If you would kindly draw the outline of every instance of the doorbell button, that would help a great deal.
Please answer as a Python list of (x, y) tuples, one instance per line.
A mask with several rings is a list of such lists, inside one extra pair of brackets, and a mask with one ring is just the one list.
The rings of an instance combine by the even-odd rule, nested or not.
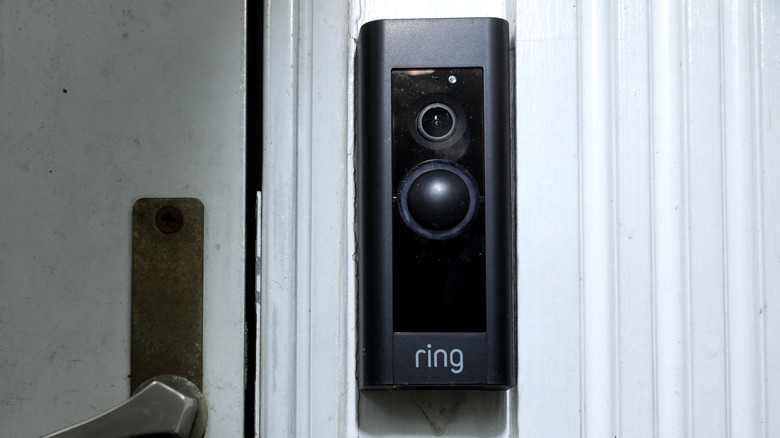
[(478, 208), (479, 193), (476, 183), (467, 170), (453, 162), (442, 160), (429, 160), (413, 168), (401, 182), (398, 196), (400, 213), (403, 220), (409, 228), (419, 235), (428, 239), (437, 240), (449, 239), (459, 234), (468, 227), (476, 215)]
[(440, 169), (427, 172), (419, 176), (412, 183), (407, 196), (408, 207), (412, 218), (424, 227), (433, 230), (442, 230), (451, 229), (462, 221), (468, 212), (470, 198), (468, 187), (460, 177), (450, 171)]

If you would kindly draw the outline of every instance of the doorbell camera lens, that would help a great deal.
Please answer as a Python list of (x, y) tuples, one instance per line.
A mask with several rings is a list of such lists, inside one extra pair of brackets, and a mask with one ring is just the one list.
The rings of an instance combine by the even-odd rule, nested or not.
[[(414, 70), (395, 69), (391, 74), (392, 91), (396, 104), (392, 115), (396, 128), (403, 130), (403, 136), (434, 153), (432, 158), (442, 158), (457, 161), (456, 155), (462, 155), (469, 146), (473, 137), (478, 135), (481, 128), (476, 121), (481, 119), (482, 103), (481, 98), (471, 93), (469, 87), (451, 87), (444, 78), (439, 86), (432, 87), (428, 77), (416, 75)], [(481, 82), (481, 70), (471, 69), (463, 74), (473, 76)], [(400, 138), (396, 132), (395, 145), (403, 144), (407, 141)], [(440, 69), (445, 74), (462, 69)], [(445, 156), (439, 153), (448, 150)]]
[(439, 142), (447, 140), (455, 133), (457, 121), (455, 113), (449, 106), (441, 103), (432, 103), (423, 108), (420, 112), (417, 118), (417, 124), (420, 134), (428, 140), (435, 142)]

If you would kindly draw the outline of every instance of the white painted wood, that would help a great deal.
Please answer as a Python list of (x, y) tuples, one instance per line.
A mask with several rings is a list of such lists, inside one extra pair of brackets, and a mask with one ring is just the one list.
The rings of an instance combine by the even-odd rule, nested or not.
[(355, 304), (347, 300), (346, 285), (353, 282), (345, 273), (347, 265), (352, 263), (353, 248), (346, 245), (348, 229), (346, 215), (334, 212), (346, 212), (351, 204), (346, 196), (352, 162), (347, 159), (347, 121), (352, 118), (348, 109), (350, 100), (346, 100), (348, 83), (344, 81), (348, 71), (348, 64), (352, 58), (345, 49), (350, 38), (347, 32), (334, 32), (334, 29), (345, 29), (349, 17), (347, 7), (336, 2), (313, 2), (310, 13), (314, 24), (311, 40), (311, 72), (312, 76), (310, 149), (311, 153), (311, 178), (309, 185), (311, 200), (311, 225), (306, 238), (311, 240), (310, 259), (311, 266), (310, 331), (310, 387), (314, 389), (310, 399), (309, 437), (342, 433), (345, 422), (347, 393), (343, 392), (347, 381), (354, 381), (354, 373), (346, 365), (347, 357), (355, 357), (354, 346), (346, 341), (346, 308)]
[(722, 70), (714, 67), (722, 63), (720, 6), (717, 0), (690, 2), (686, 30), (688, 34), (686, 96), (687, 101), (686, 132), (688, 147), (688, 219), (690, 310), (690, 364), (691, 436), (711, 437), (726, 437), (728, 423), (726, 393), (726, 324), (724, 238), (723, 198), (722, 121)]
[(347, 278), (345, 274), (352, 252), (347, 245), (347, 170), (352, 165), (347, 156), (347, 80), (348, 9), (346, 3), (304, 2), (266, 2), (266, 54), (264, 90), (264, 167), (261, 261), (261, 299), (260, 436), (339, 436), (345, 427), (347, 391), (343, 389), (354, 375), (347, 370), (348, 350), (355, 351), (346, 342)]
[(579, 68), (580, 168), (580, 266), (582, 282), (580, 289), (581, 314), (580, 335), (582, 340), (581, 379), (582, 436), (591, 437), (617, 435), (616, 341), (615, 220), (615, 83), (613, 15), (614, 8), (610, 1), (581, 2), (579, 10)]
[(297, 112), (298, 52), (296, 44), (298, 36), (297, 12), (294, 2), (265, 2), (264, 54), (267, 60), (263, 66), (263, 193), (261, 225), (261, 314), (258, 320), (261, 327), (260, 346), (260, 372), (258, 378), (260, 385), (260, 436), (294, 436), (296, 420), (296, 324), (297, 192)]
[[(780, 67), (780, 6), (771, 0), (744, 2), (721, 0), (590, 2), (553, 1), (455, 2), (362, 0), (339, 6), (290, 2), (269, 6), (268, 85), (266, 159), (274, 199), (265, 199), (264, 233), (284, 233), (264, 240), (263, 261), (263, 340), (263, 436), (551, 436), (712, 437), (777, 435), (780, 410), (780, 344), (773, 336), (780, 324), (772, 310), (780, 280), (780, 184), (773, 169), (780, 163), (770, 112), (780, 101), (775, 85)], [(517, 184), (518, 386), (506, 393), (412, 391), (389, 393), (357, 391), (355, 378), (354, 181), (352, 174), (354, 40), (361, 24), (372, 19), (480, 15), (504, 16), (511, 22), (515, 63), (516, 157)], [(332, 215), (319, 217), (332, 204)]]
[(204, 316), (204, 389), (209, 405), (209, 437), (231, 437), (243, 435), (244, 334), (244, 44), (244, 2), (175, 1), (161, 2), (112, 1), (31, 2), (8, 0), (0, 2), (0, 262), (0, 435), (11, 438), (39, 436), (98, 414), (129, 397), (130, 276), (131, 210), (139, 197), (188, 196), (200, 198), (205, 206)]
[[(539, 0), (518, 5), (515, 46), (517, 222), (518, 403), (516, 417), (517, 430), (508, 436), (549, 436), (568, 437), (579, 436), (581, 427), (580, 348), (580, 285), (579, 178), (578, 21), (578, 11), (567, 2)], [(542, 336), (543, 333), (554, 333), (554, 337)]]
[(418, 18), (469, 17), (494, 17), (507, 18), (507, 7), (514, 7), (513, 1), (501, 0), (477, 1), (473, 0), (431, 0), (423, 2), (415, 0), (356, 0), (352, 5), (357, 21), (361, 25), (366, 22), (381, 19)]
[(354, 174), (355, 120), (355, 86), (354, 82), (355, 72), (354, 55), (356, 51), (357, 36), (361, 25), (360, 15), (365, 8), (358, 7), (358, 2), (350, 2), (348, 13), (348, 28), (350, 37), (347, 44), (348, 62), (347, 110), (346, 125), (347, 129), (346, 196), (346, 234), (347, 254), (348, 258), (345, 271), (345, 289), (346, 307), (343, 314), (343, 338), (346, 346), (345, 377), (342, 395), (344, 406), (344, 415), (339, 426), (339, 437), (360, 436), (359, 428), (359, 404), (361, 400), (360, 393), (357, 388), (357, 297), (356, 234), (354, 226), (356, 219), (356, 211), (352, 208), (356, 195), (356, 190)]
[(755, 3), (735, 1), (723, 4), (722, 62), (724, 99), (723, 104), (723, 119), (724, 195), (727, 323), (727, 357), (728, 431), (731, 436), (765, 436), (764, 402), (763, 343), (761, 327), (763, 323), (763, 299), (761, 289), (763, 270), (759, 261), (762, 255), (759, 237), (762, 230), (760, 204), (762, 185), (756, 174), (760, 158), (755, 118), (761, 101), (756, 82), (756, 70), (758, 66), (755, 49), (758, 30)]
[[(262, 299), (261, 295), (262, 287), (262, 244), (263, 240), (262, 231), (262, 220), (256, 220), (255, 261), (255, 285), (256, 289), (255, 300), (255, 313), (258, 322), (255, 328), (255, 339), (260, 340), (262, 333), (262, 321), (259, 319), (262, 314)], [(260, 379), (262, 367), (262, 353), (260, 348), (255, 348), (255, 380), (254, 433), (250, 436), (249, 431), (244, 430), (244, 437), (253, 436), (259, 438), (260, 433), (261, 398), (260, 396), (262, 384)], [(262, 194), (259, 190), (256, 194), (255, 208), (256, 206), (256, 217), (262, 219)]]
[(762, 232), (760, 238), (763, 251), (761, 262), (763, 273), (763, 307), (759, 309), (759, 315), (763, 315), (762, 346), (765, 352), (764, 360), (765, 382), (764, 416), (766, 437), (780, 436), (780, 342), (776, 339), (780, 329), (780, 207), (780, 186), (777, 182), (777, 172), (773, 170), (780, 166), (780, 149), (776, 147), (780, 142), (780, 126), (778, 122), (778, 104), (780, 100), (780, 88), (776, 86), (776, 74), (780, 69), (780, 3), (769, 1), (762, 1), (754, 12), (759, 24), (755, 49), (758, 63), (754, 64), (755, 72), (755, 85), (758, 89), (760, 98), (755, 118), (760, 160), (754, 170), (762, 190), (760, 199)]
[(616, 121), (617, 141), (615, 150), (616, 174), (618, 308), (618, 429), (617, 436), (630, 437), (655, 437), (654, 412), (654, 352), (652, 348), (654, 336), (652, 263), (651, 162), (653, 155), (651, 148), (651, 103), (650, 23), (648, 19), (650, 2), (638, 1), (616, 8), (617, 20), (616, 64), (617, 84), (617, 116)]
[(687, 436), (689, 432), (688, 364), (689, 360), (688, 337), (688, 285), (686, 169), (687, 159), (687, 146), (684, 134), (685, 113), (684, 64), (685, 33), (683, 33), (684, 15), (684, 4), (673, 0), (654, 2), (650, 11), (651, 33), (651, 62), (652, 172), (651, 200), (652, 206), (652, 276), (654, 308), (655, 402), (655, 432), (660, 436)]

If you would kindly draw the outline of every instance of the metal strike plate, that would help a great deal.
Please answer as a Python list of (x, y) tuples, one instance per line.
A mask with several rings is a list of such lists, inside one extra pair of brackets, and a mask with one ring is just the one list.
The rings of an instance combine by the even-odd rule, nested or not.
[(203, 347), (202, 338), (203, 316), (203, 237), (204, 207), (200, 200), (190, 198), (147, 198), (136, 201), (133, 207), (131, 353), (131, 387), (133, 391), (153, 376), (171, 374), (183, 377), (202, 389), (202, 369)]

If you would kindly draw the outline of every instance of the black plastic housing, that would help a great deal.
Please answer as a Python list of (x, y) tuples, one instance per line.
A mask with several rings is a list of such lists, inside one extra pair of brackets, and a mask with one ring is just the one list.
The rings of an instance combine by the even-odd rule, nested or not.
[[(356, 156), (358, 290), (359, 389), (428, 388), (508, 389), (515, 384), (515, 330), (513, 196), (508, 22), (495, 18), (459, 18), (453, 19), (382, 20), (366, 23), (361, 29), (357, 45), (356, 64)], [(410, 184), (406, 179), (422, 167), (451, 169), (453, 175), (461, 175), (472, 201), (469, 216), (451, 233), (414, 229), (399, 197)], [(440, 143), (422, 137), (413, 117), (432, 102), (444, 104), (460, 125)]]

